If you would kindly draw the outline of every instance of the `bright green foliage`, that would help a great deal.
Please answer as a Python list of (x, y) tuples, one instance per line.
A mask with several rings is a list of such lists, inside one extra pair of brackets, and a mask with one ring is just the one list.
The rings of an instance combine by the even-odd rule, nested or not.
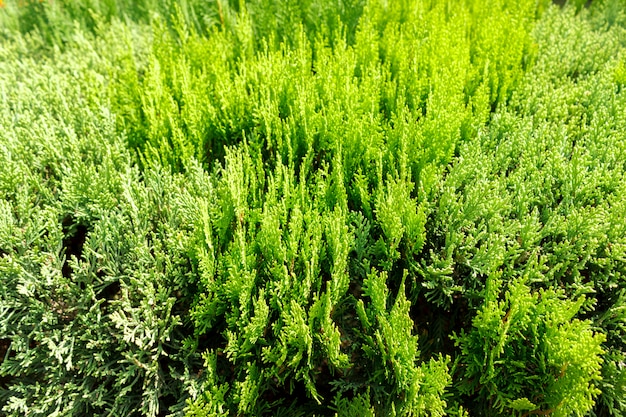
[[(497, 279), (507, 283), (523, 277), (533, 288), (560, 287), (571, 297), (588, 296), (583, 308), (595, 328), (607, 331), (605, 346), (604, 381), (597, 383), (598, 388), (607, 385), (598, 401), (618, 415), (623, 409), (624, 390), (622, 368), (626, 338), (622, 325), (621, 299), (624, 288), (623, 240), (624, 196), (624, 177), (623, 154), (626, 125), (622, 109), (626, 104), (613, 76), (620, 63), (620, 53), (626, 34), (621, 26), (599, 27), (568, 10), (561, 12), (553, 9), (547, 12), (535, 31), (538, 47), (536, 64), (516, 91), (509, 108), (497, 113), (487, 127), (481, 130), (475, 138), (461, 145), (461, 158), (442, 183), (431, 239), (444, 243), (445, 250), (434, 251), (422, 262), (425, 272), (436, 278), (435, 285), (426, 285), (428, 298), (444, 303), (453, 303), (461, 293), (471, 307), (480, 308), (485, 298), (485, 281)], [(556, 37), (564, 39), (558, 45), (552, 40)]]
[[(351, 44), (336, 33), (311, 35), (306, 26), (296, 26), (291, 32), (292, 42), (279, 44), (270, 37), (260, 37), (249, 13), (241, 13), (228, 30), (213, 29), (208, 39), (188, 29), (182, 16), (176, 20), (173, 37), (162, 23), (155, 22), (153, 51), (147, 62), (128, 60), (129, 69), (123, 71), (124, 83), (131, 88), (113, 92), (114, 107), (129, 132), (131, 145), (142, 150), (148, 163), (156, 159), (182, 170), (191, 155), (210, 165), (223, 159), (225, 147), (240, 143), (244, 138), (263, 149), (263, 161), (280, 161), (297, 165), (309, 153), (315, 155), (316, 164), (329, 163), (340, 150), (343, 155), (344, 182), (348, 184), (357, 173), (365, 176), (364, 186), (373, 187), (389, 174), (408, 177), (428, 192), (440, 169), (436, 166), (449, 162), (460, 136), (468, 135), (485, 122), (489, 109), (510, 95), (509, 91), (520, 78), (532, 45), (528, 30), (535, 13), (534, 2), (515, 2), (515, 8), (491, 15), (501, 21), (497, 24), (485, 26), (481, 17), (488, 12), (478, 3), (449, 8), (443, 4), (397, 3), (387, 6), (374, 2), (365, 7)], [(481, 39), (471, 44), (469, 36), (478, 30), (472, 26), (480, 27)], [(376, 173), (383, 169), (382, 179)]]
[[(471, 331), (455, 337), (461, 351), (457, 359), (461, 375), (458, 387), (460, 393), (473, 396), (478, 414), (503, 415), (513, 415), (514, 411), (558, 416), (581, 415), (591, 409), (594, 403), (592, 398), (600, 392), (594, 384), (600, 377), (602, 335), (594, 335), (589, 322), (573, 319), (584, 302), (584, 296), (575, 301), (564, 300), (557, 292), (550, 290), (532, 294), (524, 282), (512, 282), (502, 301), (489, 295), (475, 317)], [(499, 286), (500, 282), (489, 282), (493, 286)]]
[(626, 411), (626, 253), (626, 142), (626, 18), (621, 0), (603, 0), (587, 8), (579, 0), (563, 7), (536, 0), (396, 0), (113, 1), (3, 1), (0, 10), (0, 408), (2, 415), (118, 415), (261, 416), (624, 415)]
[[(167, 103), (168, 93), (187, 104), (204, 100), (208, 111), (205, 133), (186, 143), (206, 151), (211, 167), (220, 156), (213, 149), (224, 151), (224, 165), (218, 169), (219, 177), (202, 223), (199, 242), (203, 291), (193, 312), (199, 337), (222, 338), (224, 346), (211, 350), (219, 367), (236, 370), (213, 383), (228, 389), (226, 402), (236, 404), (238, 413), (262, 414), (275, 400), (296, 412), (287, 398), (272, 399), (271, 392), (302, 390), (313, 401), (305, 407), (312, 410), (334, 390), (358, 393), (372, 386), (371, 396), (381, 414), (442, 414), (445, 404), (440, 396), (448, 381), (445, 357), (420, 365), (420, 354), (404, 289), (403, 268), (419, 255), (424, 244), (427, 209), (425, 202), (439, 171), (451, 159), (463, 127), (476, 109), (485, 115), (501, 93), (493, 80), (493, 103), (482, 86), (475, 107), (466, 107), (466, 87), (471, 51), (465, 38), (467, 27), (455, 25), (456, 18), (472, 19), (470, 8), (448, 10), (442, 5), (405, 4), (386, 7), (375, 3), (366, 6), (352, 46), (338, 38), (318, 38), (312, 44), (302, 31), (298, 42), (273, 49), (269, 42), (254, 54), (250, 26), (244, 14), (235, 35), (217, 33), (207, 41), (193, 36), (180, 42), (181, 47), (163, 46), (168, 50), (146, 74), (146, 94), (166, 94), (164, 99), (150, 99), (149, 103)], [(152, 156), (189, 159), (170, 138), (174, 134), (157, 115), (172, 112), (165, 108), (149, 111), (148, 136), (139, 131), (132, 134), (147, 139), (144, 155), (149, 166)], [(167, 90), (168, 74), (182, 60), (189, 75), (178, 78), (204, 83), (187, 90)], [(198, 61), (201, 77), (195, 76), (192, 55), (204, 49), (215, 58)], [(528, 32), (520, 41), (515, 71), (519, 71), (524, 49), (531, 41)], [(213, 410), (211, 395), (195, 404), (193, 410)], [(386, 280), (399, 292), (391, 308)], [(535, 11), (529, 7), (515, 12), (530, 19)], [(510, 71), (505, 64), (493, 72), (506, 78)], [(197, 147), (204, 136), (215, 142)], [(446, 54), (433, 53), (444, 42)], [(516, 34), (527, 27), (521, 17)], [(439, 71), (447, 66), (458, 67), (459, 71)], [(484, 83), (472, 73), (471, 83)], [(199, 119), (182, 117), (181, 123)]]
[[(268, 177), (255, 161), (254, 152), (244, 143), (243, 152), (226, 151), (226, 162), (221, 177), (207, 200), (206, 213), (197, 228), (200, 266), (201, 296), (193, 310), (198, 336), (221, 340), (224, 346), (209, 350), (207, 363), (214, 378), (207, 380), (207, 394), (189, 408), (197, 415), (214, 414), (214, 386), (228, 404), (236, 404), (237, 413), (258, 415), (271, 409), (281, 409), (288, 414), (315, 410), (330, 394), (330, 389), (365, 395), (365, 388), (371, 387), (371, 398), (385, 414), (394, 408), (399, 415), (431, 413), (442, 414), (445, 404), (440, 397), (449, 380), (446, 360), (441, 360), (419, 365), (418, 337), (413, 336), (413, 322), (409, 315), (409, 304), (402, 289), (389, 312), (386, 306), (390, 297), (384, 278), (387, 274), (373, 275), (363, 282), (363, 295), (372, 302), (365, 312), (356, 281), (350, 277), (348, 262), (355, 238), (345, 210), (347, 195), (336, 191), (338, 170), (311, 172), (306, 162), (301, 165), (298, 178), (288, 166), (278, 165)], [(283, 396), (295, 396), (295, 390), (301, 390), (312, 400), (301, 404), (292, 404), (290, 399), (278, 397), (269, 402), (273, 392), (284, 392)], [(219, 372), (218, 368), (236, 370), (228, 373)], [(339, 395), (335, 401), (348, 401)], [(356, 314), (363, 310), (360, 322)]]

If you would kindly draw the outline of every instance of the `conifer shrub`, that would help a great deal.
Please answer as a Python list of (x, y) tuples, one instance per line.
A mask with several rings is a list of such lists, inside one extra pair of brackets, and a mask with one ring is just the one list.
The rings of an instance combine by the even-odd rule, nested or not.
[[(184, 410), (186, 400), (197, 386), (194, 373), (201, 362), (200, 353), (183, 349), (183, 341), (190, 323), (185, 319), (193, 290), (188, 254), (194, 216), (191, 202), (199, 187), (186, 191), (191, 177), (175, 179), (166, 170), (141, 173), (134, 165), (122, 135), (117, 132), (114, 116), (96, 99), (106, 87), (104, 78), (90, 68), (98, 54), (84, 45), (48, 61), (19, 58), (27, 44), (2, 49), (2, 109), (0, 141), (1, 190), (0, 229), (0, 336), (1, 342), (0, 395), (1, 415), (156, 415)], [(198, 169), (198, 179), (205, 175)]]
[(619, 0), (557, 6), (545, 1), (362, 1), (137, 2), (97, 1), (7, 2), (0, 15), (0, 415), (239, 415), (435, 416), (500, 415), (623, 415), (626, 411), (626, 340), (624, 132), (626, 19)]
[(458, 384), (459, 392), (468, 397), (473, 404), (473, 409), (481, 415), (547, 414), (557, 416), (566, 416), (585, 413), (593, 408), (595, 396), (600, 393), (595, 384), (600, 378), (602, 334), (593, 334), (590, 322), (573, 319), (586, 299), (582, 296), (577, 300), (563, 300), (562, 294), (552, 290), (531, 293), (528, 286), (522, 281), (511, 282), (502, 301), (495, 298), (502, 282), (488, 282), (487, 294), (483, 305), (474, 318), (471, 330), (456, 337), (455, 342), (460, 348), (458, 359), (461, 377)]

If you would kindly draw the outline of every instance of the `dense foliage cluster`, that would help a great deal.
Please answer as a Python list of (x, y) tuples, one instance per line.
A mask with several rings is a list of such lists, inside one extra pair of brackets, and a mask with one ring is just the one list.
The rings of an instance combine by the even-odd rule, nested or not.
[(249, 416), (533, 416), (623, 416), (626, 412), (626, 6), (621, 0), (556, 4), (542, 0), (362, 0), (138, 1), (114, 0), (10, 1), (0, 2), (0, 415)]

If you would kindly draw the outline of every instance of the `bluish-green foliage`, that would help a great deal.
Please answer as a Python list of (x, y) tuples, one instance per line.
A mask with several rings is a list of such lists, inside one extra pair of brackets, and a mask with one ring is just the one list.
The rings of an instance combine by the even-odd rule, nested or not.
[[(123, 136), (116, 131), (115, 116), (96, 99), (107, 81), (93, 67), (100, 67), (98, 54), (77, 35), (72, 54), (59, 54), (53, 60), (39, 61), (17, 57), (32, 44), (5, 46), (1, 62), (2, 108), (0, 143), (1, 189), (0, 231), (0, 328), (2, 351), (0, 401), (3, 415), (158, 415), (171, 405), (170, 411), (181, 410), (195, 383), (190, 374), (202, 363), (200, 353), (183, 349), (182, 341), (186, 334), (186, 299), (190, 298), (188, 245), (196, 215), (192, 201), (198, 187), (189, 187), (190, 178), (173, 178), (165, 171), (140, 172), (133, 164)], [(198, 169), (195, 175), (200, 179), (206, 176)]]
[(626, 18), (620, 0), (558, 5), (533, 0), (269, 1), (6, 1), (0, 16), (0, 415), (279, 415), (395, 416), (448, 415), (623, 415), (626, 411), (626, 252), (626, 113)]

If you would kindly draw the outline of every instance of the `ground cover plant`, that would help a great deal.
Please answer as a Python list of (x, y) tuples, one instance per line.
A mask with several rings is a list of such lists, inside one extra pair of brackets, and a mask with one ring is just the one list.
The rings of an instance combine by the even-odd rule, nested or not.
[(0, 1), (0, 415), (274, 416), (444, 416), (620, 416), (626, 414), (626, 7), (618, 0), (587, 2), (437, 0), (363, 1), (149, 1)]

